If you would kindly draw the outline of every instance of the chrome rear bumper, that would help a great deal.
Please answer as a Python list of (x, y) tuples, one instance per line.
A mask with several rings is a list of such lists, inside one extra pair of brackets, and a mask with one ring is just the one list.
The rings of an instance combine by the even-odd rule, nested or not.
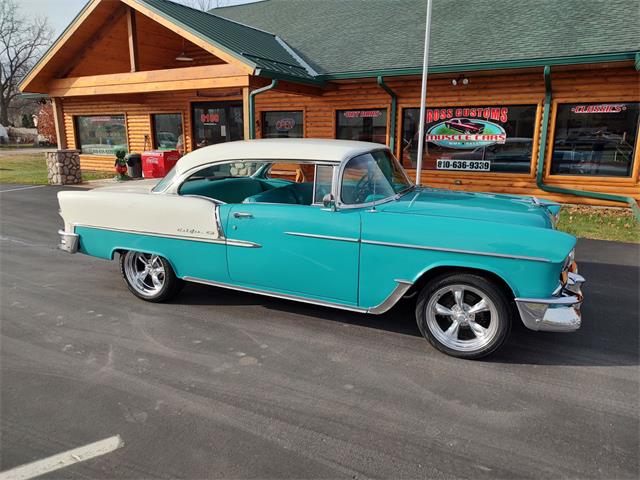
[(60, 242), (58, 248), (69, 253), (75, 253), (78, 251), (79, 243), (79, 235), (71, 232), (67, 232), (63, 230), (59, 230), (58, 233), (60, 236)]
[(562, 332), (574, 331), (580, 328), (581, 322), (581, 306), (583, 299), (581, 288), (586, 279), (576, 273), (569, 273), (567, 283), (558, 294), (548, 298), (519, 298), (515, 299), (521, 318), (526, 327), (532, 330)]

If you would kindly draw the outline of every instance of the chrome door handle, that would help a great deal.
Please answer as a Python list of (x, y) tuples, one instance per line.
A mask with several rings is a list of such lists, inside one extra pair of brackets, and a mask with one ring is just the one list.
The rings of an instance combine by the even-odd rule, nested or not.
[(233, 215), (234, 217), (239, 219), (241, 218), (245, 218), (249, 219), (253, 218), (253, 215), (251, 213), (241, 212), (235, 212)]

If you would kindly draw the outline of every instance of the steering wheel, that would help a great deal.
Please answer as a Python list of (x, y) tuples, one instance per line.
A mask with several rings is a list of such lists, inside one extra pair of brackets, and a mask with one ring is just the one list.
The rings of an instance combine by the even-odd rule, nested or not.
[(373, 190), (373, 181), (369, 172), (358, 181), (354, 189), (354, 203), (363, 203)]

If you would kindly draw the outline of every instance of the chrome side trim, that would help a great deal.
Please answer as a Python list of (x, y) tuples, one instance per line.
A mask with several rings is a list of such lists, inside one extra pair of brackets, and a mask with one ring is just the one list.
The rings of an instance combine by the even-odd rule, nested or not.
[(386, 312), (392, 308), (406, 293), (411, 287), (414, 283), (409, 281), (396, 279), (397, 285), (393, 292), (380, 304), (378, 306), (368, 309), (367, 313), (374, 314), (382, 314)]
[(260, 244), (248, 241), (231, 239), (226, 239), (226, 243), (228, 246), (232, 246), (250, 248), (260, 248), (263, 246)]
[(458, 249), (439, 247), (425, 246), (421, 245), (397, 243), (363, 239), (361, 242), (367, 244), (400, 248), (424, 250), (445, 252), (484, 256), (532, 261), (548, 263), (554, 263), (550, 260), (545, 258), (495, 253)]
[(278, 293), (251, 287), (246, 287), (187, 276), (184, 276), (183, 280), (212, 286), (261, 295), (315, 305), (333, 308), (360, 313), (381, 314), (386, 312), (394, 306), (412, 285), (412, 282), (405, 280), (395, 280), (397, 285), (393, 292), (378, 306), (367, 309), (358, 307), (354, 307), (332, 302), (312, 299), (292, 294)]
[(107, 231), (112, 231), (122, 233), (127, 233), (145, 235), (156, 237), (195, 241), (199, 242), (219, 244), (225, 244), (227, 240), (223, 237), (219, 237), (214, 239), (210, 239), (199, 237), (171, 234), (161, 234), (156, 232), (140, 231), (136, 230), (122, 229), (114, 227), (106, 227), (84, 224), (74, 224), (74, 227), (79, 227), (90, 228)]
[(329, 307), (361, 313), (367, 313), (367, 309), (363, 309), (358, 307), (353, 307), (331, 302), (311, 299), (291, 294), (277, 293), (250, 287), (246, 287), (192, 277), (187, 276), (183, 278), (186, 282), (187, 281), (223, 288), (262, 295), (277, 298), (296, 301), (320, 306)]
[(359, 242), (359, 238), (343, 237), (315, 234), (296, 232), (292, 232), (286, 231), (288, 232), (283, 232), (287, 235), (302, 237), (321, 239), (340, 241), (356, 243)]

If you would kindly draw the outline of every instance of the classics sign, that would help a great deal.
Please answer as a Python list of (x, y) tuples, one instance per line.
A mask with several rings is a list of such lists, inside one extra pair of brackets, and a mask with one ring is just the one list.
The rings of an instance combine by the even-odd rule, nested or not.
[(455, 149), (473, 149), (494, 144), (505, 144), (507, 137), (505, 130), (501, 124), (508, 122), (508, 107), (460, 107), (459, 108), (429, 109), (426, 113), (426, 123), (430, 124), (425, 135), (425, 142), (430, 142), (443, 147)]

